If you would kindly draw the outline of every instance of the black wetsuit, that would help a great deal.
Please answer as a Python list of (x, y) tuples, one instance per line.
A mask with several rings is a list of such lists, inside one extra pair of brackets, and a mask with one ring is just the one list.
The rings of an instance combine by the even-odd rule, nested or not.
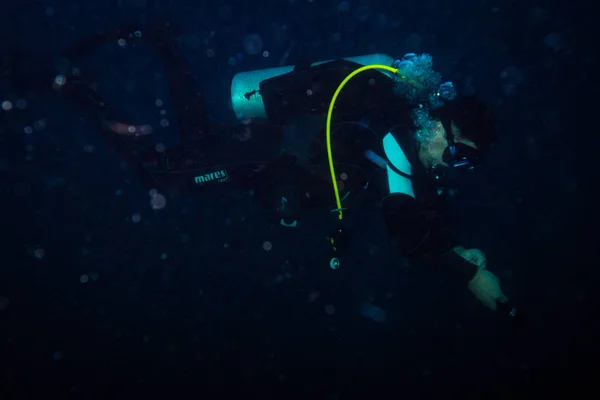
[[(205, 111), (203, 95), (193, 78), (184, 59), (175, 48), (173, 27), (167, 23), (144, 28), (142, 39), (150, 43), (162, 60), (179, 126), (180, 145), (158, 154), (151, 145), (144, 149), (138, 142), (134, 151), (128, 141), (134, 140), (104, 129), (105, 135), (119, 154), (136, 165), (142, 175), (161, 185), (175, 186), (182, 189), (208, 190), (214, 186), (233, 185), (254, 189), (267, 205), (276, 203), (277, 189), (284, 187), (295, 192), (303, 208), (308, 205), (335, 206), (327, 164), (324, 140), (325, 116), (332, 96), (341, 81), (360, 65), (347, 61), (339, 60), (312, 67), (307, 63), (291, 72), (262, 82), (258, 93), (250, 94), (262, 96), (269, 121), (255, 122), (248, 126), (222, 127), (210, 124)], [(394, 81), (380, 72), (372, 70), (359, 74), (348, 83), (338, 98), (333, 116), (332, 145), (338, 174), (347, 171), (342, 194), (359, 191), (368, 181), (381, 193), (383, 217), (391, 238), (401, 250), (416, 260), (447, 271), (466, 281), (473, 277), (478, 268), (451, 251), (459, 244), (442, 216), (443, 206), (433, 183), (417, 159), (416, 145), (412, 141), (410, 117), (411, 106), (393, 94)], [(389, 131), (393, 133), (411, 163), (415, 198), (402, 194), (389, 194), (377, 183), (385, 181), (385, 171), (367, 160), (363, 154), (366, 149), (383, 154), (381, 140)], [(95, 89), (81, 85), (70, 88), (68, 82), (63, 91), (85, 107), (98, 110), (103, 119), (127, 122), (125, 114), (109, 106)], [(136, 27), (129, 27), (93, 37), (72, 47), (64, 56), (75, 58), (101, 42), (132, 36)], [(292, 131), (300, 135), (309, 146), (301, 146), (300, 155), (294, 148), (284, 149), (285, 136)], [(316, 120), (320, 123), (314, 124), (303, 125), (303, 121)]]
[[(337, 100), (333, 120), (341, 123), (350, 121), (360, 123), (342, 129), (337, 135), (332, 134), (332, 146), (336, 161), (357, 165), (366, 172), (367, 180), (383, 186), (381, 180), (373, 177), (381, 173), (381, 169), (365, 160), (364, 150), (371, 150), (383, 154), (381, 140), (386, 133), (392, 132), (412, 165), (413, 187), (416, 199), (404, 194), (395, 193), (390, 195), (383, 187), (375, 187), (383, 196), (383, 216), (390, 236), (396, 245), (411, 257), (431, 266), (447, 270), (460, 279), (468, 281), (475, 275), (478, 267), (457, 255), (452, 249), (459, 244), (443, 213), (444, 207), (436, 186), (417, 158), (417, 150), (411, 132), (410, 112), (412, 107), (393, 93), (394, 81), (378, 71), (370, 70), (357, 75), (347, 83)], [(260, 89), (269, 119), (281, 123), (299, 115), (325, 115), (334, 92), (342, 80), (361, 65), (346, 60), (338, 60), (308, 68), (297, 68), (292, 72), (261, 82)], [(376, 133), (375, 137), (359, 126), (366, 123)], [(318, 163), (325, 154), (316, 154), (312, 163)], [(322, 130), (315, 138), (324, 137)], [(307, 90), (311, 90), (311, 95), (307, 96)]]

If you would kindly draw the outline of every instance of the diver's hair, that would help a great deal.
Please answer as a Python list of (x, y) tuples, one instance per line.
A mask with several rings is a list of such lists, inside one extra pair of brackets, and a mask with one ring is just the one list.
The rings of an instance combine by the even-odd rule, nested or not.
[(491, 111), (486, 104), (482, 101), (470, 96), (460, 96), (460, 97), (431, 112), (433, 118), (440, 119), (449, 118), (457, 127), (460, 131), (460, 135), (474, 142), (482, 154), (486, 154), (490, 149), (497, 137)]

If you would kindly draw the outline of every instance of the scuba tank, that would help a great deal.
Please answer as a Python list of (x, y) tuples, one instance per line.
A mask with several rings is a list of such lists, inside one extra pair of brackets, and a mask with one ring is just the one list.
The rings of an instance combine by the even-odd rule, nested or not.
[[(267, 119), (267, 114), (263, 99), (259, 92), (259, 86), (262, 81), (292, 72), (296, 67), (289, 65), (279, 67), (243, 72), (237, 74), (233, 77), (231, 87), (231, 100), (232, 108), (237, 118), (241, 120), (248, 118)], [(378, 64), (391, 65), (395, 62), (394, 58), (388, 55), (382, 54), (370, 54), (342, 59), (362, 65)], [(327, 60), (313, 63), (309, 66), (316, 66), (335, 60)], [(394, 77), (390, 72), (381, 71), (392, 79)]]

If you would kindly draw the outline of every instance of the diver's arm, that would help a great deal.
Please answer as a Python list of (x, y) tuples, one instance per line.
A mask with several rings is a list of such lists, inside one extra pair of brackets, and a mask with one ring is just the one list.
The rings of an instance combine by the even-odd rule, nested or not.
[(425, 206), (407, 194), (394, 193), (384, 199), (382, 209), (389, 234), (397, 246), (410, 257), (423, 263), (449, 272), (459, 279), (469, 283), (475, 275), (479, 267), (459, 255), (457, 250), (461, 248), (448, 230), (436, 225), (436, 219), (428, 215), (428, 211)]

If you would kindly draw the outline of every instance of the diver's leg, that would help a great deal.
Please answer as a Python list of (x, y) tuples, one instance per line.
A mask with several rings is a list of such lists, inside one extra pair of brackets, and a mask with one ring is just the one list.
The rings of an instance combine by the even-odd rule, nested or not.
[(144, 138), (142, 137), (151, 133), (145, 125), (128, 124), (129, 119), (125, 111), (113, 106), (100, 94), (92, 80), (85, 80), (80, 77), (65, 76), (65, 82), (60, 89), (60, 94), (66, 97), (80, 107), (89, 119), (100, 125), (99, 131), (113, 151), (124, 161), (135, 169), (140, 178), (150, 182), (156, 182), (146, 164), (155, 164), (160, 162), (160, 154), (149, 144), (135, 142)]
[[(220, 178), (216, 180), (251, 189), (256, 186), (256, 192), (268, 192), (271, 187), (270, 182), (281, 178), (273, 176), (274, 171), (280, 171), (270, 167), (281, 149), (280, 143), (281, 127), (256, 122), (248, 126), (241, 125), (218, 131), (208, 124), (202, 94), (197, 83), (191, 75), (187, 62), (177, 49), (175, 41), (176, 31), (169, 23), (159, 23), (138, 30), (134, 27), (118, 29), (90, 38), (74, 46), (64, 54), (68, 57), (75, 57), (83, 54), (99, 44), (114, 40), (142, 40), (148, 43), (158, 54), (163, 64), (180, 130), (180, 145), (175, 148), (168, 148), (161, 152), (156, 151), (153, 146), (146, 151), (131, 154), (149, 171), (161, 181), (176, 182), (174, 185), (185, 188), (207, 188), (213, 186), (214, 179), (209, 179), (210, 183), (204, 181), (203, 175), (221, 177), (224, 169), (229, 179)], [(107, 105), (100, 97), (97, 91), (90, 87), (91, 92), (80, 91), (80, 102), (88, 101), (90, 106), (98, 108), (105, 113), (105, 123), (112, 131), (120, 135), (138, 136), (149, 133), (138, 127), (126, 123), (126, 117), (121, 111)], [(118, 135), (112, 135), (111, 140), (119, 140)]]
[(159, 56), (163, 64), (165, 74), (169, 85), (170, 95), (178, 120), (180, 143), (184, 146), (204, 139), (208, 136), (215, 133), (211, 127), (207, 118), (203, 93), (198, 83), (192, 75), (187, 61), (177, 48), (176, 39), (177, 32), (170, 23), (166, 22), (150, 27), (149, 32), (142, 32), (142, 37), (152, 46)]
[(169, 22), (161, 22), (144, 26), (132, 26), (122, 27), (92, 36), (74, 45), (65, 52), (64, 56), (68, 58), (76, 57), (86, 53), (100, 44), (112, 41), (124, 40), (128, 42), (144, 41), (152, 47), (158, 55), (162, 63), (169, 86), (170, 94), (178, 121), (180, 143), (184, 145), (201, 140), (212, 133), (206, 113), (203, 95), (198, 84), (191, 74), (189, 66), (184, 56), (178, 51), (176, 41), (178, 30)]
[[(204, 103), (197, 84), (190, 74), (188, 65), (183, 56), (176, 49), (176, 30), (168, 21), (142, 27), (138, 26), (121, 27), (94, 35), (70, 47), (62, 55), (70, 59), (82, 56), (101, 44), (113, 41), (125, 40), (130, 45), (138, 41), (145, 41), (155, 50), (161, 60), (169, 85), (171, 97), (178, 121), (180, 146), (157, 151), (152, 144), (143, 149), (127, 154), (119, 153), (127, 159), (155, 171), (166, 170), (173, 170), (175, 165), (180, 170), (192, 169), (202, 157), (198, 150), (199, 140), (204, 138), (201, 142), (202, 147), (212, 147), (212, 140), (207, 140), (206, 135), (210, 131), (204, 108)], [(100, 117), (103, 127), (120, 136), (132, 136), (138, 138), (151, 133), (152, 128), (148, 125), (135, 125), (130, 123), (125, 113), (106, 102), (99, 93), (98, 89), (91, 80), (67, 76), (63, 87), (58, 88), (86, 109), (96, 113)], [(110, 134), (109, 141), (123, 144), (121, 139)], [(189, 159), (194, 159), (195, 163), (189, 163)], [(140, 148), (140, 142), (135, 147)]]

